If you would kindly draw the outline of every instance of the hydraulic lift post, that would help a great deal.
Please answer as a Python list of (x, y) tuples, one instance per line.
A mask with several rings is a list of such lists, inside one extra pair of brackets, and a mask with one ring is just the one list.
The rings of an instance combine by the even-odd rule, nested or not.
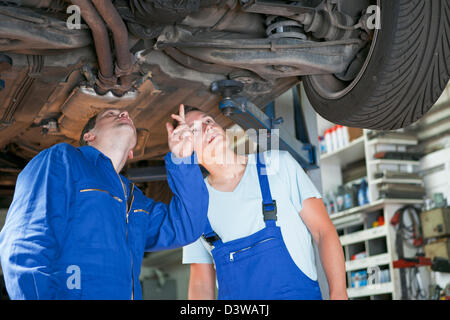
[[(211, 91), (220, 95), (224, 98), (219, 102), (219, 107), (223, 114), (228, 117), (245, 130), (252, 129), (257, 130), (258, 138), (257, 140), (262, 151), (271, 149), (273, 147), (271, 144), (274, 140), (278, 142), (279, 149), (288, 151), (300, 164), (306, 170), (317, 168), (316, 147), (307, 141), (299, 141), (280, 125), (282, 124), (282, 118), (271, 118), (251, 102), (244, 97), (237, 95), (243, 90), (243, 83), (233, 80), (222, 80), (211, 83)], [(259, 143), (262, 141), (267, 141), (267, 146)], [(272, 139), (275, 135), (279, 139)]]

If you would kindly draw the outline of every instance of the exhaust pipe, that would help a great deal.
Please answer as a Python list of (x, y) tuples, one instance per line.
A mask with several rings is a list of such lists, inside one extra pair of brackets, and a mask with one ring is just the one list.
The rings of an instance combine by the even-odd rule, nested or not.
[(113, 89), (117, 82), (116, 78), (114, 75), (113, 62), (108, 32), (106, 27), (97, 11), (89, 0), (71, 0), (72, 4), (77, 5), (80, 9), (81, 15), (91, 30), (94, 41), (99, 67), (98, 78), (96, 84), (95, 90), (98, 94), (102, 95), (106, 94), (109, 90)]
[[(94, 40), (99, 68), (98, 78), (96, 84), (95, 90), (98, 94), (103, 95), (110, 91), (117, 96), (122, 96), (131, 89), (133, 78), (132, 73), (134, 69), (134, 56), (130, 51), (128, 45), (128, 31), (124, 22), (110, 0), (71, 0), (72, 4), (79, 6), (81, 11), (81, 15), (91, 29)], [(106, 24), (111, 31), (112, 31), (116, 56), (116, 64), (113, 63), (112, 53)]]
[(115, 75), (119, 80), (119, 87), (112, 91), (116, 95), (121, 96), (128, 91), (131, 87), (133, 79), (132, 75), (134, 64), (134, 56), (130, 51), (128, 45), (128, 30), (123, 20), (110, 0), (91, 0), (101, 16), (106, 23), (109, 29), (112, 31), (116, 55)]

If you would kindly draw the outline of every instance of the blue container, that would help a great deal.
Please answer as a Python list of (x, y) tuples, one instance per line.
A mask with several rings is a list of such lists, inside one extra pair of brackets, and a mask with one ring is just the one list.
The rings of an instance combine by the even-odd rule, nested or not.
[(368, 196), (368, 185), (365, 179), (362, 179), (360, 187), (358, 193), (358, 205), (361, 206), (369, 203)]
[(367, 271), (365, 270), (361, 270), (363, 271), (359, 271), (351, 272), (351, 287), (353, 288), (357, 288), (365, 286), (367, 286), (368, 283), (367, 278)]

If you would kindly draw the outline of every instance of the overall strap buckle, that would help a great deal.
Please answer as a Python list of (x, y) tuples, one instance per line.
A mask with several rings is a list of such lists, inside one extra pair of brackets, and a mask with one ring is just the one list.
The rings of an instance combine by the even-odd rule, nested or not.
[(269, 220), (277, 220), (277, 209), (276, 200), (273, 200), (272, 203), (262, 203), (262, 209), (264, 217), (264, 221)]
[(214, 246), (214, 243), (219, 240), (221, 240), (221, 239), (218, 235), (214, 233), (214, 234), (210, 236), (206, 236), (205, 234), (202, 235), (205, 240), (210, 246)]
[(207, 243), (211, 246), (214, 247), (215, 245), (215, 243), (221, 242), (221, 239), (219, 235), (213, 230), (208, 218), (207, 217), (206, 222), (204, 232), (202, 235), (202, 236)]

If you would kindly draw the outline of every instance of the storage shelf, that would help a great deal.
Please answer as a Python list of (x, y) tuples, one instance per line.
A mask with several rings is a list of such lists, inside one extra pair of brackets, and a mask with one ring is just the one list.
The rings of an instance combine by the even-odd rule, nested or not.
[(375, 284), (357, 288), (349, 288), (347, 289), (347, 293), (349, 298), (355, 298), (367, 296), (383, 294), (392, 293), (394, 287), (392, 282), (387, 282), (385, 283)]
[(364, 135), (351, 142), (346, 146), (338, 150), (328, 153), (322, 154), (320, 157), (320, 161), (330, 163), (335, 162), (339, 164), (339, 165), (343, 167), (352, 162), (363, 159), (365, 157), (364, 150)]
[(384, 144), (406, 145), (416, 145), (418, 144), (418, 140), (405, 139), (397, 138), (373, 138), (375, 139), (368, 140), (367, 144), (369, 145)]
[[(424, 180), (419, 177), (412, 177), (415, 179), (405, 179), (406, 176), (399, 175), (387, 178), (386, 177), (374, 178), (377, 172), (384, 169), (413, 172), (421, 166), (421, 161), (397, 159), (381, 159), (373, 157), (376, 152), (404, 152), (408, 146), (418, 145), (418, 139), (412, 135), (392, 134), (376, 137), (369, 140), (367, 130), (364, 130), (364, 134), (347, 146), (328, 154), (320, 155), (320, 164), (322, 172), (322, 184), (324, 193), (335, 192), (338, 186), (349, 182), (355, 184), (355, 180), (348, 178), (352, 173), (356, 179), (365, 175), (368, 186), (368, 197), (372, 201), (365, 205), (352, 208), (328, 215), (340, 235), (339, 239), (344, 251), (346, 275), (348, 283), (352, 283), (351, 273), (360, 270), (366, 270), (372, 267), (378, 267), (389, 270), (390, 282), (375, 284), (357, 288), (347, 288), (349, 298), (370, 297), (385, 294), (392, 294), (392, 299), (399, 299), (399, 290), (400, 284), (395, 274), (392, 263), (395, 253), (395, 229), (390, 226), (389, 222), (396, 210), (406, 205), (423, 205), (423, 199), (381, 198), (378, 188), (383, 184), (404, 184), (412, 186), (423, 186)], [(365, 161), (365, 170), (348, 170), (350, 164), (359, 160)], [(383, 225), (371, 228), (370, 227), (378, 218), (380, 212), (385, 221)], [(363, 251), (367, 252), (368, 256), (362, 259), (350, 260), (352, 256)]]
[(393, 183), (412, 184), (422, 184), (424, 180), (420, 179), (405, 179), (387, 178), (378, 178), (380, 179), (373, 180), (368, 183), (372, 184), (389, 183)]
[(332, 214), (329, 216), (331, 220), (335, 220), (335, 219), (354, 214), (362, 212), (367, 212), (374, 211), (378, 210), (378, 206), (383, 204), (383, 200), (385, 200), (386, 199), (381, 199), (371, 203), (365, 205), (352, 208)]
[(361, 206), (356, 207), (332, 214), (329, 216), (331, 220), (335, 220), (335, 219), (354, 214), (366, 212), (372, 212), (381, 209), (384, 205), (389, 204), (422, 204), (424, 200), (418, 199), (391, 199), (385, 198), (383, 199), (379, 199), (371, 203)]
[(389, 264), (391, 259), (389, 254), (388, 253), (384, 253), (382, 254), (381, 254), (360, 259), (348, 261), (347, 260), (345, 264), (346, 266), (346, 271), (352, 271), (361, 269), (365, 269), (371, 267), (382, 265)]
[(377, 227), (368, 229), (356, 232), (350, 234), (344, 235), (339, 238), (342, 246), (344, 246), (362, 242), (368, 240), (379, 238), (387, 235), (387, 225)]
[(420, 161), (407, 160), (395, 159), (378, 159), (374, 160), (371, 160), (367, 162), (371, 165), (381, 165), (386, 164), (386, 165), (390, 164), (399, 165), (420, 165)]
[(364, 220), (364, 216), (363, 213), (358, 213), (354, 214), (348, 215), (345, 216), (336, 218), (332, 221), (336, 229), (341, 229), (360, 224), (363, 224)]

